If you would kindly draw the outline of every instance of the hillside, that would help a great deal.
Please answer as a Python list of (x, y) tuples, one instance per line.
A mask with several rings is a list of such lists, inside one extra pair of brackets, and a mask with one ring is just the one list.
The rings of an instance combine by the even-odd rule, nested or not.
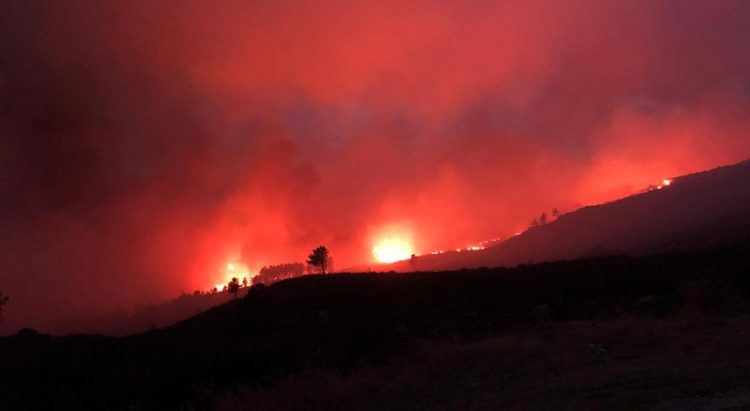
[[(671, 187), (576, 211), (486, 250), (419, 258), (421, 272), (312, 275), (250, 288), (244, 298), (224, 303), (171, 326), (125, 337), (82, 335), (55, 337), (27, 330), (0, 340), (0, 409), (90, 408), (97, 409), (244, 409), (249, 403), (261, 409), (338, 408), (376, 409), (493, 408), (502, 403), (512, 408), (543, 407), (562, 402), (573, 408), (608, 408), (625, 404), (637, 407), (676, 407), (709, 404), (741, 405), (750, 402), (750, 369), (745, 365), (729, 366), (747, 357), (746, 339), (750, 337), (750, 226), (744, 221), (750, 207), (750, 162), (674, 179)], [(146, 320), (168, 325), (181, 315), (189, 316), (229, 297), (219, 294), (207, 296), (186, 296), (128, 317), (121, 323), (142, 327)], [(438, 267), (515, 266), (511, 268), (480, 268), (427, 272)], [(697, 358), (688, 368), (678, 365)]]
[[(640, 194), (606, 204), (588, 207), (566, 214), (543, 226), (534, 228), (487, 249), (478, 251), (419, 256), (417, 268), (421, 271), (435, 271), (485, 267), (513, 266), (524, 263), (563, 260), (608, 255), (644, 255), (661, 252), (707, 248), (750, 240), (750, 190), (747, 183), (750, 179), (750, 161), (674, 179), (669, 187)], [(58, 321), (43, 330), (53, 334), (65, 334), (71, 332), (97, 333), (121, 336), (170, 325), (231, 299), (225, 292), (214, 295), (185, 295), (172, 300), (125, 312), (112, 313), (92, 318)], [(387, 265), (357, 267), (362, 271), (412, 271), (413, 267), (406, 261)]]
[[(610, 257), (532, 265), (509, 269), (487, 269), (405, 275), (393, 274), (342, 274), (296, 278), (265, 287), (252, 287), (246, 297), (220, 306), (171, 327), (125, 338), (90, 336), (51, 337), (28, 332), (0, 339), (0, 408), (173, 409), (183, 405), (201, 409), (242, 409), (244, 405), (265, 403), (267, 409), (297, 409), (302, 405), (318, 404), (319, 409), (400, 407), (425, 408), (437, 397), (456, 404), (453, 408), (474, 407), (498, 394), (490, 383), (473, 381), (502, 381), (504, 389), (514, 392), (517, 407), (532, 399), (524, 385), (542, 377), (546, 385), (538, 387), (551, 402), (566, 397), (557, 390), (572, 380), (549, 380), (549, 369), (526, 368), (525, 363), (546, 367), (556, 364), (578, 382), (602, 361), (599, 346), (605, 343), (623, 348), (605, 360), (608, 367), (622, 366), (623, 373), (597, 377), (600, 384), (617, 393), (616, 379), (636, 380), (643, 371), (643, 359), (658, 366), (672, 363), (663, 350), (680, 350), (686, 340), (705, 358), (690, 387), (674, 387), (662, 369), (650, 370), (656, 388), (670, 386), (671, 399), (706, 393), (701, 383), (738, 374), (719, 375), (714, 367), (737, 359), (745, 348), (743, 336), (739, 345), (702, 347), (703, 339), (730, 334), (735, 342), (740, 336), (732, 324), (742, 324), (750, 312), (749, 245), (710, 251), (666, 254), (642, 258)], [(749, 380), (739, 378), (711, 384), (724, 390), (740, 389)], [(430, 383), (433, 378), (446, 384), (434, 397)], [(407, 386), (393, 386), (386, 375), (397, 375)], [(446, 358), (465, 358), (454, 367), (445, 366)], [(680, 325), (701, 323), (714, 322), (713, 328)], [(661, 333), (643, 335), (643, 326)], [(611, 341), (610, 329), (617, 329), (617, 341)], [(465, 396), (470, 389), (479, 389), (477, 396)], [(512, 341), (536, 341), (532, 347)], [(481, 368), (462, 366), (480, 361)], [(633, 404), (655, 400), (639, 397)], [(520, 363), (519, 353), (530, 357)], [(473, 343), (485, 348), (476, 352)], [(593, 397), (593, 404), (606, 404)], [(487, 376), (473, 375), (478, 369)]]
[[(707, 248), (750, 240), (750, 160), (740, 163), (703, 172), (675, 178), (670, 186), (646, 192), (605, 204), (586, 207), (567, 214), (543, 226), (532, 228), (497, 245), (480, 251), (466, 252), (449, 252), (444, 254), (419, 256), (418, 270), (441, 270), (480, 267), (512, 266), (524, 263), (562, 260), (605, 255), (645, 255), (659, 252)], [(412, 267), (407, 261), (379, 267), (384, 270), (411, 271)]]
[[(41, 330), (48, 333), (63, 335), (73, 333), (100, 334), (112, 336), (121, 336), (145, 332), (151, 329), (167, 327), (187, 318), (198, 314), (212, 307), (225, 303), (234, 297), (227, 292), (223, 291), (218, 293), (183, 294), (173, 299), (128, 310), (119, 311), (95, 316), (55, 321)], [(240, 292), (245, 293), (244, 288)]]

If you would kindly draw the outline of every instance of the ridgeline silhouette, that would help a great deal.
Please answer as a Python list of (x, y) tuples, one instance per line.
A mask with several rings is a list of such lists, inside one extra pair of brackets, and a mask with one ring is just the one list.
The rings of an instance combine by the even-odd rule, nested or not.
[[(750, 240), (750, 191), (747, 184), (750, 179), (750, 160), (736, 164), (672, 179), (670, 184), (605, 204), (586, 207), (560, 215), (551, 222), (544, 212), (531, 223), (531, 229), (481, 251), (457, 253), (452, 251), (437, 255), (420, 255), (420, 270), (436, 271), (466, 268), (512, 266), (525, 263), (563, 260), (606, 255), (628, 255), (635, 256), (672, 251), (703, 249)], [(411, 271), (408, 261), (379, 266), (379, 270)]]
[[(750, 317), (750, 244), (708, 251), (666, 254), (639, 258), (609, 257), (523, 266), (511, 269), (482, 269), (435, 273), (310, 275), (248, 289), (247, 295), (167, 328), (125, 338), (93, 336), (51, 337), (28, 330), (0, 340), (0, 400), (4, 409), (135, 409), (239, 409), (250, 406), (266, 409), (394, 408), (392, 401), (405, 400), (402, 384), (415, 391), (409, 403), (420, 410), (461, 403), (462, 408), (484, 408), (501, 402), (517, 409), (539, 397), (539, 406), (588, 399), (579, 408), (609, 408), (621, 401), (639, 407), (672, 398), (703, 396), (708, 392), (732, 392), (750, 384), (750, 369), (743, 363), (750, 327), (741, 325)], [(676, 366), (672, 359), (686, 344), (694, 347), (676, 362), (692, 361), (690, 367)], [(528, 387), (538, 383), (541, 390), (529, 398)], [(638, 389), (644, 374), (651, 389)], [(604, 395), (581, 394), (604, 387)], [(581, 388), (570, 389), (566, 384), (581, 380)], [(614, 372), (601, 373), (602, 363)], [(435, 383), (442, 388), (435, 399)], [(710, 328), (702, 325), (710, 315)]]

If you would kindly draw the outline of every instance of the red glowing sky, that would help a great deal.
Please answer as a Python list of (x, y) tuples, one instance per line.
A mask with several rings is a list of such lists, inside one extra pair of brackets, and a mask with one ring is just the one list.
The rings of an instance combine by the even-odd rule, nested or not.
[(0, 290), (12, 296), (6, 315), (38, 325), (60, 316), (128, 306), (210, 286), (224, 277), (226, 262), (243, 263), (252, 271), (266, 264), (301, 261), (314, 246), (328, 245), (338, 269), (371, 261), (373, 243), (386, 236), (407, 237), (416, 252), (455, 247), (517, 232), (542, 210), (566, 210), (627, 195), (665, 178), (750, 158), (750, 25), (750, 4), (744, 1), (439, 1), (383, 2), (378, 1), (170, 2), (73, 0), (69, 2), (17, 2), (0, 6), (0, 225)]

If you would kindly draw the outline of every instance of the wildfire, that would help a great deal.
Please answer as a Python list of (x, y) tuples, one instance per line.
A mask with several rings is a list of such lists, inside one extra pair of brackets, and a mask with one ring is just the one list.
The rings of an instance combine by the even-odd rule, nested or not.
[(241, 282), (245, 277), (249, 281), (252, 277), (250, 271), (247, 265), (239, 263), (234, 262), (226, 263), (225, 270), (221, 270), (221, 275), (224, 279), (224, 281), (213, 286), (220, 291), (224, 289), (232, 278), (236, 278)]
[[(494, 239), (487, 240), (475, 245), (470, 245), (465, 248), (457, 248), (452, 251), (458, 252), (471, 251), (478, 251), (486, 249), (486, 244), (490, 244), (501, 240), (493, 238)], [(446, 250), (442, 250), (433, 251), (428, 254), (432, 255), (438, 255), (446, 253)], [(448, 250), (449, 253), (451, 250)]]
[(662, 184), (657, 186), (656, 188), (659, 189), (661, 189), (670, 185), (671, 185), (672, 181), (671, 179), (663, 179), (662, 182)]
[(372, 253), (376, 261), (380, 263), (389, 263), (409, 259), (413, 253), (412, 246), (406, 240), (395, 238), (388, 238), (380, 241), (372, 248)]

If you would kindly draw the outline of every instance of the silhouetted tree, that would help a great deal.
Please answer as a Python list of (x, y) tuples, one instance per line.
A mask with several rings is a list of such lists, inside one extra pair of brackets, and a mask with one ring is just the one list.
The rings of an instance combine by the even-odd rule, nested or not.
[(560, 213), (558, 209), (557, 208), (553, 208), (551, 212), (552, 217), (557, 218), (560, 216)]
[(530, 227), (538, 227), (539, 225), (539, 223), (537, 219), (535, 219), (530, 223)]
[(321, 246), (314, 249), (308, 257), (307, 262), (308, 265), (319, 268), (321, 270), (322, 274), (326, 274), (326, 270), (329, 265), (330, 258), (328, 249), (325, 246)]
[(226, 287), (229, 292), (229, 293), (234, 294), (234, 298), (236, 299), (237, 298), (237, 294), (239, 290), (240, 286), (239, 281), (236, 277), (233, 277)]
[(416, 271), (417, 258), (416, 254), (411, 254), (410, 261), (410, 263), (412, 267), (412, 271)]
[(243, 277), (242, 284), (243, 288), (246, 288), (248, 285), (248, 281), (247, 277)]
[(546, 212), (542, 212), (542, 213), (539, 218), (539, 224), (541, 225), (545, 225), (547, 222), (547, 216)]

